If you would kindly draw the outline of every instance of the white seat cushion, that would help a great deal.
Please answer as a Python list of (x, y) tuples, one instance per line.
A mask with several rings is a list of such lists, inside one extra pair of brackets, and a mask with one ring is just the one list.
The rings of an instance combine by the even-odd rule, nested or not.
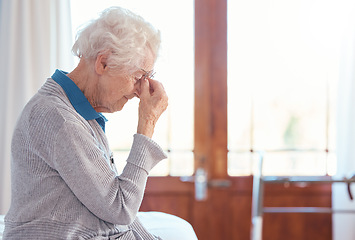
[(160, 237), (164, 240), (182, 240), (180, 239), (189, 240), (197, 240), (197, 237), (190, 223), (189, 223), (183, 219), (176, 216), (160, 212), (139, 212), (138, 217), (141, 222), (148, 231), (153, 234)]
[(4, 222), (4, 215), (0, 215), (0, 240), (2, 239), (4, 228), (5, 227)]

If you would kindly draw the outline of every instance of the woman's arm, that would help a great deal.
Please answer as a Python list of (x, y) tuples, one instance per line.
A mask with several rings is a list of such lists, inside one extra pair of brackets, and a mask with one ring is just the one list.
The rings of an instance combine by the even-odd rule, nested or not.
[(142, 135), (135, 134), (131, 151), (125, 168), (120, 176), (116, 176), (115, 172), (110, 168), (108, 156), (100, 148), (97, 141), (83, 126), (73, 122), (66, 122), (57, 135), (54, 150), (53, 160), (55, 168), (68, 186), (79, 200), (94, 214), (99, 218), (105, 221), (122, 225), (130, 224), (134, 219), (140, 207), (143, 196), (148, 173), (158, 162), (167, 157), (160, 147), (150, 139)]

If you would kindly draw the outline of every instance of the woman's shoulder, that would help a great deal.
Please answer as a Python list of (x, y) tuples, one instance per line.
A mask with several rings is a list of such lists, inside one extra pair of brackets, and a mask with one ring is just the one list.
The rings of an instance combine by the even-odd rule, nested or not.
[(62, 97), (54, 95), (46, 95), (36, 94), (28, 103), (24, 109), (24, 113), (29, 115), (29, 120), (39, 120), (44, 121), (48, 120), (56, 122), (57, 121), (64, 121), (69, 118), (73, 118), (76, 114), (75, 109), (71, 105), (69, 101), (68, 102)]
[(34, 95), (26, 105), (23, 110), (18, 121), (18, 125), (24, 124), (28, 127), (32, 129), (52, 129), (53, 131), (57, 130), (61, 127), (68, 122), (75, 122), (81, 125), (85, 125), (84, 120), (76, 111), (67, 98), (63, 95), (54, 93), (50, 94), (44, 94), (40, 91)]

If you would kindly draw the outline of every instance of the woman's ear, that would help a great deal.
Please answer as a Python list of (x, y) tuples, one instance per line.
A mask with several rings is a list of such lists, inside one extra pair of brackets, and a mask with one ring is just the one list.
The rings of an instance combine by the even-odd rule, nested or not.
[(97, 74), (102, 75), (105, 71), (106, 69), (107, 71), (107, 60), (108, 58), (106, 54), (99, 54), (96, 59), (95, 62), (95, 70)]

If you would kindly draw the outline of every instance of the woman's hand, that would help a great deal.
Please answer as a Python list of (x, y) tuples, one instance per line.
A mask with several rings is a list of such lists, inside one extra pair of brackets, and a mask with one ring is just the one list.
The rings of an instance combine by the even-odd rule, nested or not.
[(155, 80), (146, 78), (141, 81), (140, 91), (139, 116), (137, 131), (137, 133), (142, 134), (146, 136), (151, 138), (153, 134), (156, 122), (164, 111), (165, 111), (168, 105), (168, 98), (162, 84)]

